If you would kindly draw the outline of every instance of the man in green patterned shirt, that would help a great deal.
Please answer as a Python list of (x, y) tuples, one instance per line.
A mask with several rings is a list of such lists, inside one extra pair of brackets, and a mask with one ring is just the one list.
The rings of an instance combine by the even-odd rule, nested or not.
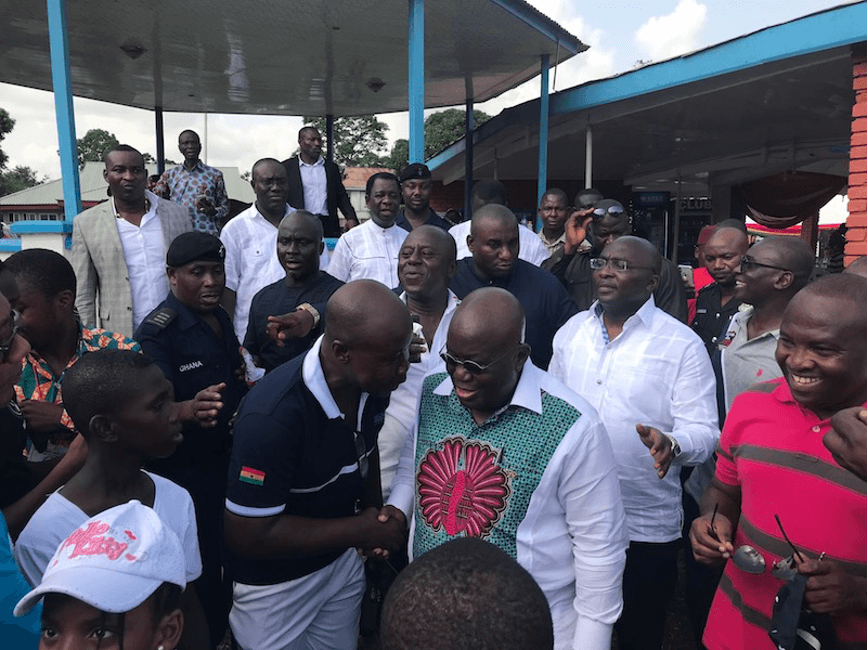
[[(612, 626), (621, 611), (621, 582), (627, 545), (626, 526), (615, 463), (605, 430), (593, 408), (585, 400), (528, 361), (530, 349), (524, 341), (524, 313), (515, 296), (500, 288), (481, 288), (469, 294), (455, 312), (442, 353), (446, 372), (434, 372), (424, 380), (416, 429), (405, 447), (388, 504), (401, 510), (411, 523), (411, 555), (416, 557), (455, 537), (477, 537), (497, 545), (530, 572), (546, 595), (554, 624), (555, 648), (609, 650)], [(394, 516), (387, 508), (380, 517)]]

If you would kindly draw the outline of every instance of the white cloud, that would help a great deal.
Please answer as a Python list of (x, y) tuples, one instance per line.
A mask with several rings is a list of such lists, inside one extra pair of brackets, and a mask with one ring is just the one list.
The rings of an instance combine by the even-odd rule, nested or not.
[(663, 60), (695, 50), (697, 47), (699, 34), (706, 23), (707, 7), (696, 0), (679, 0), (678, 4), (670, 14), (650, 17), (635, 33), (636, 44), (644, 59), (658, 61)]

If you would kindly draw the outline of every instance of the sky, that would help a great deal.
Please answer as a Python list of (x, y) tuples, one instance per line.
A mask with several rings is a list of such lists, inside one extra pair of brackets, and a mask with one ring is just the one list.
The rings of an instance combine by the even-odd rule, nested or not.
[[(555, 91), (632, 69), (637, 61), (660, 61), (840, 4), (845, 0), (610, 0), (604, 3), (573, 0), (530, 0), (528, 2), (591, 47), (588, 51), (562, 64), (549, 74)], [(24, 165), (35, 169), (39, 177), (59, 178), (60, 168), (53, 97), (51, 93), (0, 83), (0, 105), (17, 121), (14, 129), (0, 144), (10, 159), (8, 166)], [(296, 149), (295, 136), (302, 123), (300, 117), (266, 117), (216, 114), (208, 116), (208, 136), (203, 157), (213, 166), (236, 166), (245, 171), (262, 155), (288, 156)], [(155, 155), (154, 114), (148, 111), (77, 98), (74, 102), (76, 131), (80, 139), (89, 129), (102, 128), (115, 134), (120, 141)], [(203, 134), (205, 120), (201, 114), (165, 113), (166, 156), (179, 161), (173, 135), (189, 127)], [(475, 107), (494, 116), (505, 108), (539, 96), (538, 78)], [(397, 138), (407, 138), (407, 113), (378, 116), (388, 124), (390, 144)], [(282, 151), (274, 152), (275, 133), (286, 135)]]

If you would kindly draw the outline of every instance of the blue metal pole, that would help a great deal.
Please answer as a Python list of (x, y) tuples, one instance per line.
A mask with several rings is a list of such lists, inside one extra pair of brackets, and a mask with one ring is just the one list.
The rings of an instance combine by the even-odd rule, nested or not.
[(473, 110), (474, 102), (472, 97), (466, 98), (465, 154), (465, 173), (464, 196), (464, 216), (465, 220), (470, 219), (472, 215), (472, 198), (473, 176), (473, 147), (472, 134), (475, 127)]
[(47, 10), (50, 45), (50, 54), (61, 167), (64, 202), (65, 220), (71, 221), (82, 209), (81, 205), (77, 147), (74, 116), (65, 7), (65, 0), (47, 0)]
[[(539, 138), (538, 181), (538, 187), (537, 206), (541, 200), (547, 188), (547, 159), (549, 115), (549, 55), (544, 53), (541, 57), (541, 84)], [(537, 230), (541, 229), (541, 224), (537, 218)]]
[(424, 87), (424, 0), (409, 0), (408, 33), (408, 57), (409, 61), (408, 90), (409, 122), (409, 162), (424, 162), (425, 149), (424, 134), (424, 106), (425, 102)]

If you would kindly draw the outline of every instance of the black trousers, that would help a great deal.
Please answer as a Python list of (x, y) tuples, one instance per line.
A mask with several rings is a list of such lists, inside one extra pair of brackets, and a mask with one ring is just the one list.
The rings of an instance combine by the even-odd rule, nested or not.
[(623, 595), (624, 605), (622, 615), (615, 625), (618, 637), (619, 650), (660, 650), (663, 638), (667, 607), (673, 596), (677, 580), (677, 554), (682, 543), (680, 539), (667, 543), (630, 542), (628, 550), (623, 582)]

